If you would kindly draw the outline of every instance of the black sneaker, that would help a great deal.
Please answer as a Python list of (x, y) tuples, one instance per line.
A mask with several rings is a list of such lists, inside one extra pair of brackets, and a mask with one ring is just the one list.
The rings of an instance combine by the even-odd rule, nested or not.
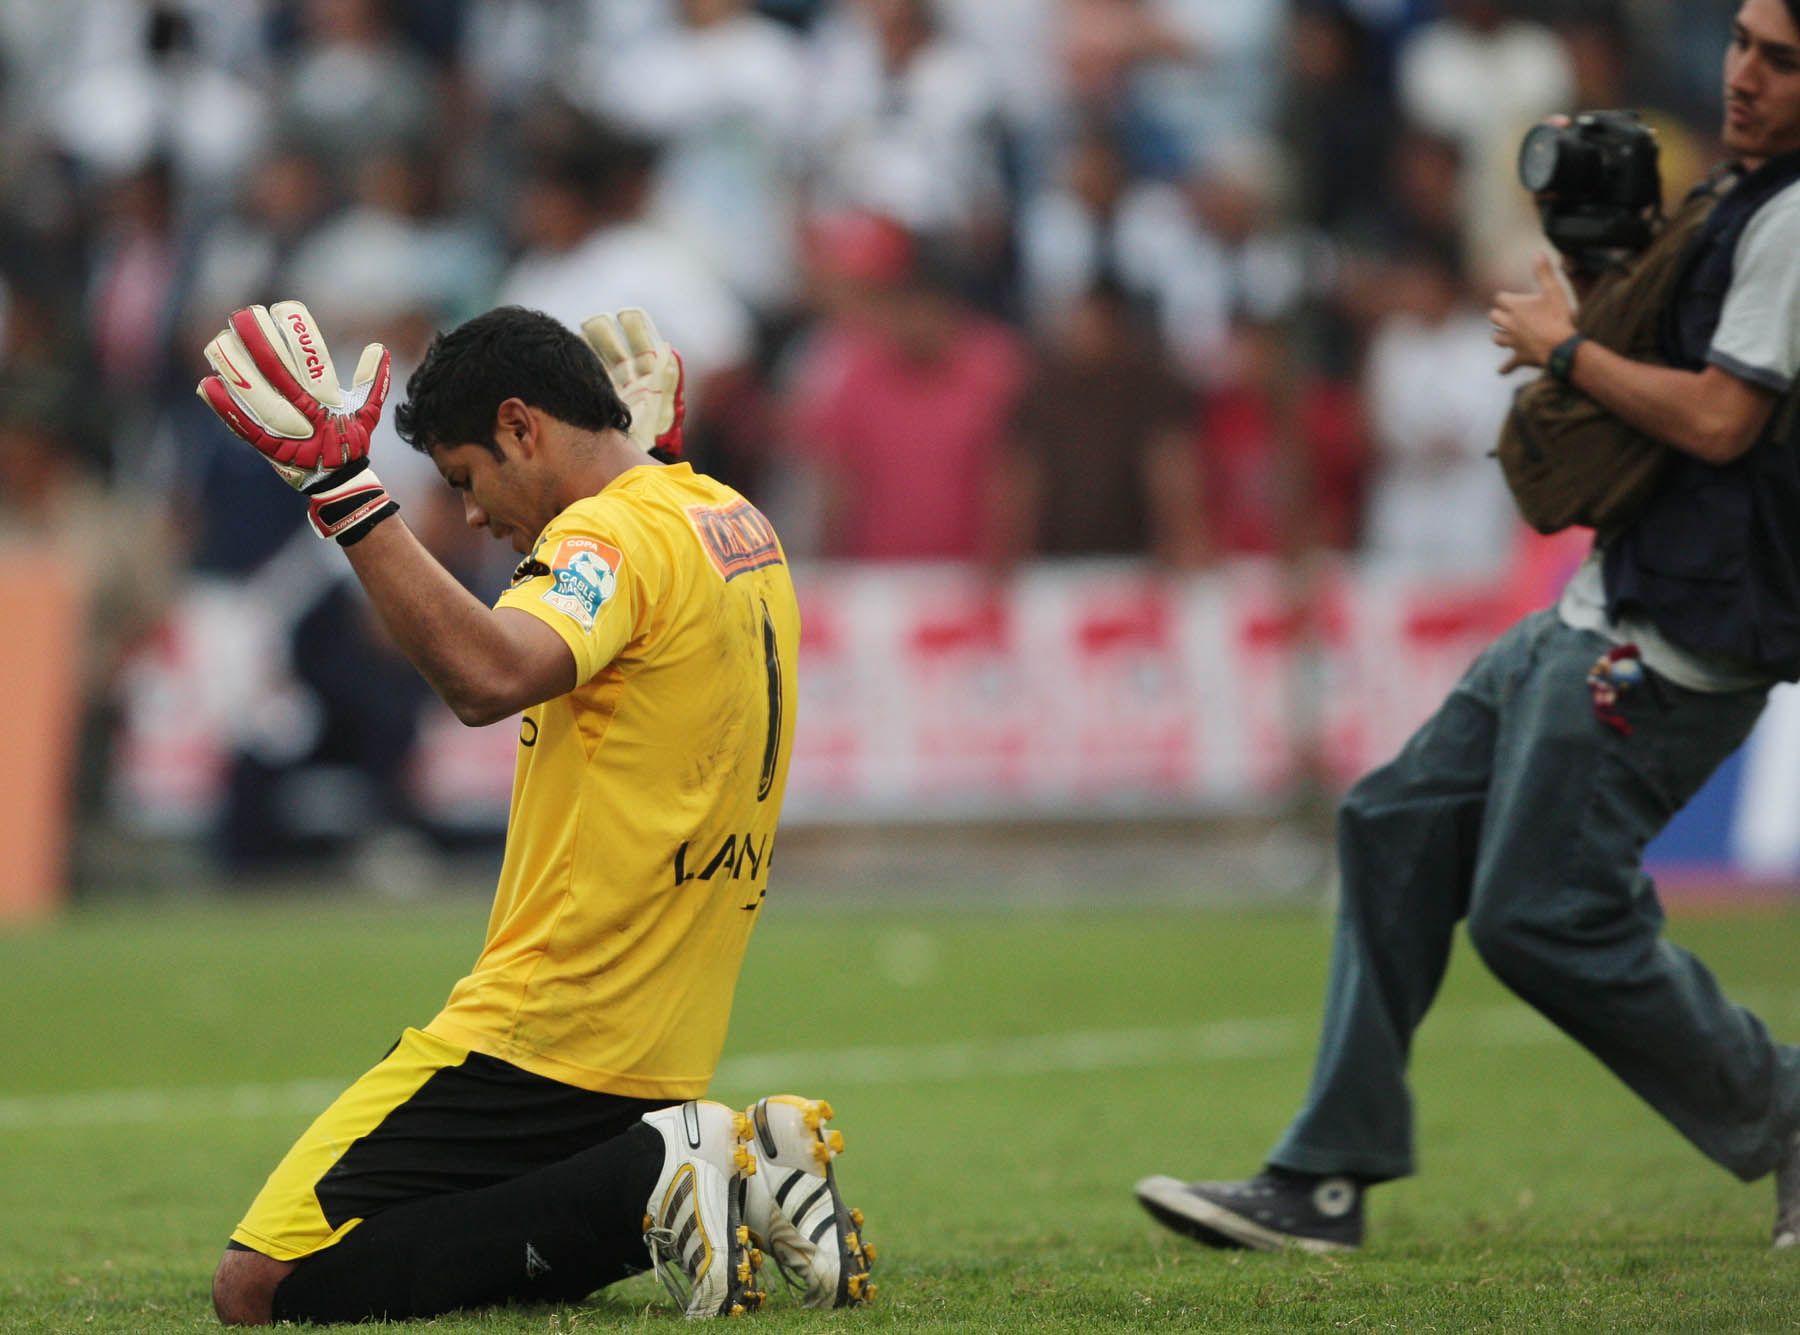
[(1139, 1201), (1157, 1221), (1208, 1246), (1273, 1251), (1291, 1248), (1315, 1254), (1357, 1250), (1364, 1236), (1362, 1190), (1355, 1179), (1347, 1176), (1312, 1176), (1267, 1169), (1249, 1181), (1186, 1183), (1168, 1176), (1153, 1176), (1140, 1181), (1134, 1190)]
[(1790, 1136), (1775, 1170), (1776, 1190), (1776, 1216), (1773, 1231), (1773, 1247), (1777, 1249), (1800, 1248), (1800, 1130), (1795, 1130)]

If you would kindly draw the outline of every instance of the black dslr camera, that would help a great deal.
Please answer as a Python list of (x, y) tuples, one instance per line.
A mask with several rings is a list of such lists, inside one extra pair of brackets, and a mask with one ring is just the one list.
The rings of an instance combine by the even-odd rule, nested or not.
[(1660, 215), (1662, 192), (1656, 137), (1633, 111), (1602, 110), (1579, 113), (1568, 125), (1539, 124), (1525, 135), (1519, 153), (1519, 178), (1538, 200), (1544, 232), (1557, 249), (1585, 268), (1601, 268), (1619, 252), (1636, 252), (1650, 242)]

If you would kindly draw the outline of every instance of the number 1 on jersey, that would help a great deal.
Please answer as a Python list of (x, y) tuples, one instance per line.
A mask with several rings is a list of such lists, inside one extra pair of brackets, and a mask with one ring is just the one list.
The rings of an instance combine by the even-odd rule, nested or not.
[(776, 631), (766, 603), (762, 603), (762, 633), (768, 693), (768, 728), (762, 767), (757, 792), (757, 802), (766, 800), (773, 787), (778, 762), (783, 712), (782, 704), (783, 682)]

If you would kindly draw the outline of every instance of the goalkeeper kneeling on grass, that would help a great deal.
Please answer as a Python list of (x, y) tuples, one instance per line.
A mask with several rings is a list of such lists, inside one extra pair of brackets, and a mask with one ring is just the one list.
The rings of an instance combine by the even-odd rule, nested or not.
[(390, 378), (386, 350), (369, 346), (346, 393), (306, 308), (292, 302), (240, 310), (205, 352), (215, 371), (198, 389), (212, 408), (306, 497), (314, 530), (339, 543), (392, 637), (463, 722), (480, 726), (522, 712), (505, 858), (482, 952), (434, 1020), (412, 1030), (315, 1120), (276, 1168), (234, 1232), (213, 1281), (214, 1306), (226, 1324), (409, 1318), (507, 1301), (569, 1301), (653, 1265), (690, 1316), (731, 1315), (757, 1307), (763, 1247), (814, 1307), (865, 1303), (873, 1251), (838, 1191), (832, 1161), (842, 1144), (825, 1101), (773, 1095), (740, 1112), (702, 1099), (722, 1047), (741, 958), (762, 903), (791, 748), (798, 614), (785, 553), (768, 521), (740, 495), (680, 464), (681, 362), (640, 309), (588, 320), (584, 339), (539, 313), (502, 307), (437, 338), (410, 383), (397, 428), (463, 497), (467, 523), (510, 541), (522, 561), (493, 609), (473, 598), (410, 534), (366, 457)]

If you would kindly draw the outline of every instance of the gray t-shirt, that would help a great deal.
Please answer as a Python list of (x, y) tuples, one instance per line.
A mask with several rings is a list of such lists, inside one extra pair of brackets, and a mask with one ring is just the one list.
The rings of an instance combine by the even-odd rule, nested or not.
[(1795, 182), (1771, 197), (1755, 212), (1739, 238), (1734, 255), (1733, 277), (1707, 357), (1709, 362), (1738, 377), (1778, 393), (1786, 393), (1800, 370), (1800, 229), (1800, 182)]

